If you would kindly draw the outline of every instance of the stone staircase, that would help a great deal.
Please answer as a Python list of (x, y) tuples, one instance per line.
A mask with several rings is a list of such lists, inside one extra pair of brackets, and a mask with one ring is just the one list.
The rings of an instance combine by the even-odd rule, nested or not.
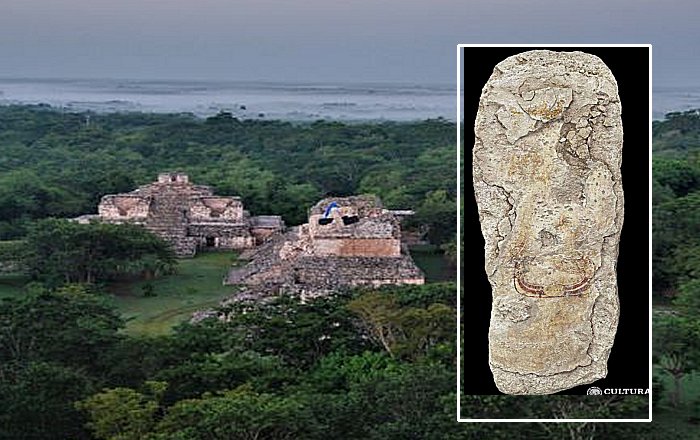
[(175, 253), (179, 256), (194, 256), (196, 249), (196, 239), (192, 237), (187, 237), (187, 226), (186, 215), (188, 207), (180, 205), (182, 198), (177, 195), (171, 195), (162, 194), (153, 199), (145, 226), (150, 231), (159, 236), (171, 244)]

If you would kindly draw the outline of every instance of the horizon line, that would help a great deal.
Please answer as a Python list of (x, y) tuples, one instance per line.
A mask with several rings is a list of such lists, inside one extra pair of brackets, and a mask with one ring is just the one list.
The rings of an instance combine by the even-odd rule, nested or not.
[(14, 75), (10, 76), (0, 75), (0, 81), (36, 81), (57, 82), (80, 81), (113, 81), (136, 82), (207, 83), (240, 83), (263, 84), (286, 84), (303, 85), (307, 86), (312, 85), (376, 85), (420, 86), (445, 87), (449, 87), (456, 90), (456, 85), (449, 82), (426, 82), (404, 81), (379, 80), (367, 81), (353, 81), (349, 80), (329, 81), (324, 80), (320, 81), (280, 80), (268, 79), (230, 79), (182, 78), (150, 77), (146, 78), (108, 77), (104, 76), (86, 77), (66, 77), (18, 76)]

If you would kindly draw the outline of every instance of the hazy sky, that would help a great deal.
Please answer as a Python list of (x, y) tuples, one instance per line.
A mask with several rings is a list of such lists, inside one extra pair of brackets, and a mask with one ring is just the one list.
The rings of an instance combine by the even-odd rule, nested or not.
[(700, 2), (696, 0), (591, 0), (570, 2), (565, 0), (343, 0), (0, 0), (0, 77), (70, 78), (201, 79), (331, 82), (340, 81), (430, 83), (453, 83), (455, 78), (456, 45), (460, 43), (654, 43), (654, 86), (700, 84), (700, 58), (697, 53), (700, 42)]

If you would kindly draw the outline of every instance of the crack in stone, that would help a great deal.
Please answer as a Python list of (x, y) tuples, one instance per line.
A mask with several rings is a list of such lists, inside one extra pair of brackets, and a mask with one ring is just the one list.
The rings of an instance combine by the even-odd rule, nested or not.
[[(596, 336), (594, 322), (593, 324), (595, 313), (595, 309), (602, 295), (598, 294), (595, 300), (591, 309), (590, 319), (588, 321), (590, 325), (591, 331), (591, 336), (589, 344), (586, 350), (586, 354), (591, 361), (588, 365), (593, 364), (593, 357), (591, 354), (591, 349), (593, 346), (593, 344), (596, 340)], [(596, 272), (597, 273), (599, 269), (597, 269)]]
[[(510, 192), (506, 190), (503, 186), (493, 183), (489, 183), (480, 176), (478, 180), (487, 186), (500, 190), (507, 205), (509, 206), (505, 216), (499, 219), (495, 222), (496, 224), (495, 232), (498, 239), (495, 244), (495, 258), (500, 257), (501, 245), (507, 238), (507, 236), (501, 235), (498, 225), (502, 219), (507, 219), (509, 223), (509, 233), (512, 232), (514, 223), (517, 218), (517, 211), (514, 205), (511, 201), (512, 197)], [(489, 274), (490, 277), (494, 275), (498, 267), (495, 267)], [(511, 214), (513, 217), (511, 220)]]
[[(586, 354), (590, 362), (586, 364), (582, 365), (578, 365), (571, 369), (567, 370), (559, 371), (555, 373), (551, 374), (524, 373), (514, 371), (495, 365), (491, 362), (491, 367), (522, 377), (531, 377), (550, 378), (555, 377), (561, 375), (566, 375), (574, 372), (579, 369), (589, 367), (593, 364), (593, 359), (588, 353), (588, 348)], [(592, 341), (589, 345), (589, 350), (592, 343)]]

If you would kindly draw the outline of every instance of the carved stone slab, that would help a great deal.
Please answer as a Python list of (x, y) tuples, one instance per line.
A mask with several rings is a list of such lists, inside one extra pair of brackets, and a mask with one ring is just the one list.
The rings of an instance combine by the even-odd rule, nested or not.
[(475, 127), (476, 140), (473, 152), (474, 187), (485, 244), (485, 267), (492, 289), (493, 299), (489, 335), (489, 362), (497, 387), (507, 394), (548, 394), (591, 382), (606, 376), (608, 357), (613, 344), (619, 316), (616, 275), (619, 238), (623, 220), (623, 195), (620, 170), (623, 138), (620, 103), (615, 78), (600, 58), (581, 52), (559, 52), (536, 50), (515, 55), (499, 63), (482, 91)]

